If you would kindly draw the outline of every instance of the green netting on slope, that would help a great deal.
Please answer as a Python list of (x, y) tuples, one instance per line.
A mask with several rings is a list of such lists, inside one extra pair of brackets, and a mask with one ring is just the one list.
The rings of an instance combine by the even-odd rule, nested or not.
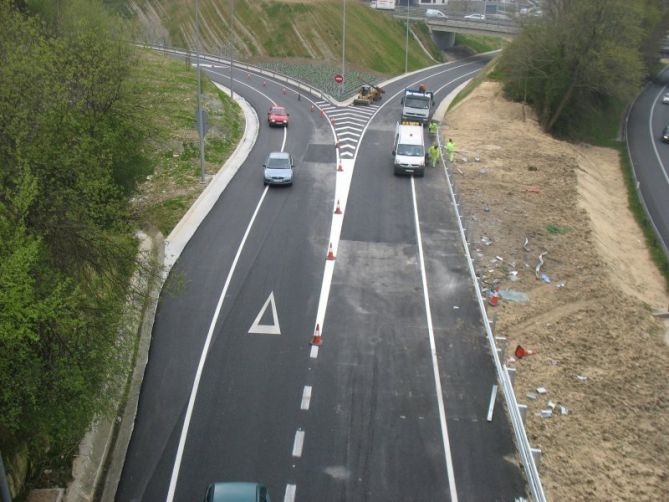
[(364, 83), (370, 83), (374, 84), (378, 83), (382, 80), (378, 75), (352, 70), (346, 70), (345, 81), (343, 84), (337, 84), (334, 80), (334, 76), (341, 72), (341, 68), (325, 64), (272, 62), (256, 64), (257, 66), (266, 70), (276, 72), (299, 80), (339, 100), (343, 100), (357, 93), (360, 86)]

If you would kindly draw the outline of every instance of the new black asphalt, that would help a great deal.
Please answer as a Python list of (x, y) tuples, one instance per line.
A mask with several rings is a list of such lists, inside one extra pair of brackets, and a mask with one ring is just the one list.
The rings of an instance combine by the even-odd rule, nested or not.
[[(323, 331), (323, 345), (314, 359), (310, 348), (330, 234), (336, 172), (334, 140), (328, 121), (310, 110), (310, 102), (275, 83), (237, 71), (235, 89), (256, 108), (262, 125), (255, 148), (176, 262), (161, 296), (134, 430), (116, 500), (121, 501), (166, 500), (197, 367), (217, 305), (232, 265), (236, 266), (214, 328), (178, 472), (175, 500), (201, 500), (209, 482), (232, 480), (260, 481), (267, 485), (275, 501), (294, 488), (297, 501), (449, 500), (454, 489), (461, 500), (512, 500), (526, 491), (512, 440), (513, 435), (499, 396), (492, 423), (485, 419), (495, 372), (448, 195), (444, 170), (432, 169), (414, 183), (427, 282), (422, 282), (411, 179), (392, 176), (392, 134), (400, 113), (399, 96), (392, 97), (405, 86), (421, 80), (444, 96), (486, 63), (486, 57), (440, 66), (389, 84), (382, 105), (363, 137), (355, 165)], [(269, 129), (263, 119), (271, 100), (287, 106), (292, 117), (285, 148), (297, 160), (294, 186), (268, 189), (236, 264), (235, 257), (264, 190), (261, 166), (268, 152), (282, 149), (283, 129)], [(428, 291), (455, 485), (450, 487), (430, 344), (424, 286)], [(272, 293), (281, 334), (249, 334), (249, 329)], [(311, 387), (311, 399), (304, 410), (305, 387)], [(227, 85), (228, 74), (209, 73)], [(267, 312), (261, 323), (273, 322)]]

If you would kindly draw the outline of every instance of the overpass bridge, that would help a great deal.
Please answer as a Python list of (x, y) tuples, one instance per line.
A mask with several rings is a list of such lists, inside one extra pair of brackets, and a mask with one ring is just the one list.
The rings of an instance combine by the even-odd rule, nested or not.
[(455, 34), (459, 33), (490, 36), (505, 38), (511, 38), (520, 32), (520, 26), (516, 23), (494, 19), (478, 20), (473, 20), (461, 18), (424, 18), (420, 20), (425, 22), (429, 28), (436, 45), (442, 49), (446, 49), (453, 46), (455, 41)]

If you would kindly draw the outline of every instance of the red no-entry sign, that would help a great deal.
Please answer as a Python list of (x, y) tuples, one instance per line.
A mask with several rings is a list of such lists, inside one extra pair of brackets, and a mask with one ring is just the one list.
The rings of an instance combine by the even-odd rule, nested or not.
[(344, 79), (344, 77), (340, 74), (336, 74), (334, 78), (335, 82), (338, 84), (339, 84), (343, 83)]

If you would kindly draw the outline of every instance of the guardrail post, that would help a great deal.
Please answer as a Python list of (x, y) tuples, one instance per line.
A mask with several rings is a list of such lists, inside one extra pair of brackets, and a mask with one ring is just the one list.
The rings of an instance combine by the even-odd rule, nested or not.
[(526, 417), (528, 408), (527, 405), (522, 404), (518, 404), (517, 407), (523, 423), (524, 426), (526, 422)]
[(512, 387), (514, 386), (516, 373), (516, 369), (505, 366), (504, 367), (505, 369)]
[[(505, 337), (495, 337), (497, 348), (498, 353), (501, 360), (504, 360), (507, 346), (507, 338)], [(494, 318), (496, 318), (496, 314), (495, 313)]]
[(531, 453), (536, 467), (538, 472), (540, 465), (542, 450), (537, 448), (530, 448)]

